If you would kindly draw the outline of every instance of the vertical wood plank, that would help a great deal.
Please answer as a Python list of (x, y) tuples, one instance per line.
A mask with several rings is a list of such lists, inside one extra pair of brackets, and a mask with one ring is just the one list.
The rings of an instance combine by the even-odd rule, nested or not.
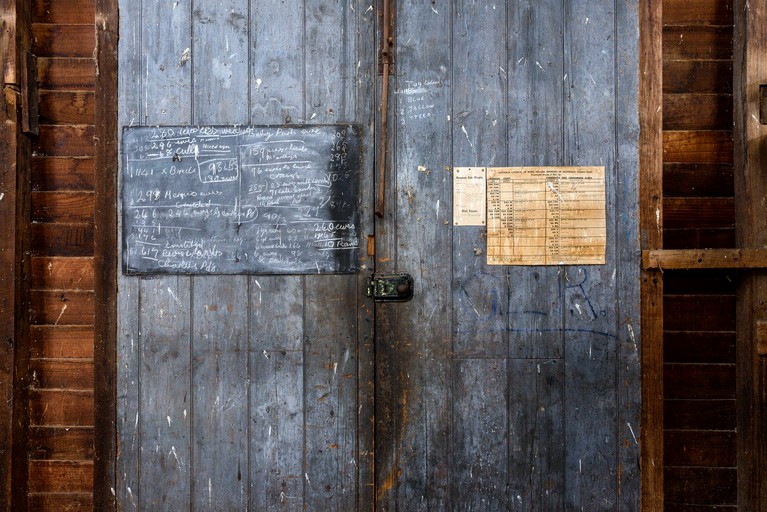
[[(303, 276), (257, 276), (249, 279), (251, 318), (249, 332), (251, 390), (250, 395), (249, 463), (250, 507), (259, 510), (304, 510), (304, 430), (303, 417), (304, 403), (303, 388), (304, 376), (302, 344), (304, 333), (304, 307)], [(277, 11), (270, 0), (251, 0), (250, 49), (251, 70), (249, 111), (251, 124), (275, 124), (299, 122), (304, 118), (304, 0), (286, 0)]]
[(519, 511), (539, 510), (544, 511), (562, 511), (565, 490), (564, 399), (564, 362), (560, 359), (541, 360), (523, 359), (509, 360), (509, 446), (510, 454), (509, 476), (510, 510)]
[[(550, 166), (564, 164), (564, 136), (561, 118), (563, 107), (564, 48), (562, 42), (564, 27), (564, 3), (558, 0), (516, 2), (508, 7), (509, 52), (506, 64), (508, 72), (508, 137), (509, 142), (508, 165)], [(520, 268), (512, 266), (509, 270), (509, 281), (515, 285), (510, 288), (509, 306), (510, 356), (518, 358), (557, 358), (563, 355), (562, 317), (564, 306), (561, 302), (562, 277), (561, 269), (552, 267)]]
[[(248, 278), (244, 276), (203, 276), (192, 278), (192, 294), (193, 314), (191, 379), (193, 390), (192, 445), (193, 461), (192, 474), (192, 508), (199, 510), (218, 508), (229, 510), (247, 510), (249, 501), (248, 380), (249, 375), (248, 342), (249, 311)], [(249, 5), (247, 0), (227, 0), (223, 2), (193, 1), (192, 18), (194, 36), (191, 54), (193, 103), (193, 124), (207, 125), (224, 124), (244, 124), (248, 123), (249, 75)]]
[(616, 241), (618, 245), (616, 257), (617, 274), (616, 281), (617, 311), (615, 331), (619, 338), (617, 369), (618, 403), (617, 429), (618, 444), (618, 511), (635, 511), (640, 509), (641, 478), (640, 453), (641, 372), (640, 359), (641, 326), (639, 287), (640, 280), (639, 251), (639, 155), (637, 142), (639, 135), (639, 110), (638, 98), (639, 76), (639, 24), (637, 2), (630, 0), (618, 0), (616, 4), (616, 39), (617, 44), (616, 65), (616, 140), (617, 144), (616, 163)]
[[(456, 510), (509, 510), (508, 482), (509, 473), (507, 358), (509, 349), (508, 319), (509, 285), (506, 267), (487, 267), (485, 227), (453, 227), (453, 276), (452, 293), (454, 352), (456, 360), (453, 365), (452, 402), (453, 429), (451, 442), (452, 464), (456, 469), (451, 485), (451, 503)], [(452, 12), (452, 94), (451, 117), (454, 121), (452, 146), (453, 162), (455, 166), (505, 166), (508, 151), (506, 113), (507, 89), (506, 10), (508, 5), (457, 1)], [(482, 359), (462, 359), (466, 356)]]
[(118, 135), (117, 98), (117, 49), (118, 9), (116, 0), (97, 0), (95, 4), (96, 11), (97, 51), (96, 59), (99, 71), (96, 78), (95, 131), (96, 148), (95, 161), (95, 191), (96, 201), (94, 215), (94, 282), (95, 300), (99, 306), (95, 312), (94, 333), (94, 414), (95, 418), (93, 503), (96, 510), (114, 509), (116, 496), (115, 460), (117, 448), (116, 441), (116, 404), (117, 268), (117, 215), (115, 207), (117, 203), (117, 182), (118, 156), (117, 139)]
[[(641, 178), (639, 185), (640, 243), (642, 249), (662, 249), (662, 25), (662, 3), (649, 0), (641, 0), (639, 5), (640, 41), (639, 62), (641, 78), (638, 85), (639, 99), (640, 131), (639, 141)], [(663, 326), (663, 282), (660, 272), (641, 271), (641, 322), (642, 342), (641, 351), (642, 381), (641, 488), (641, 509), (647, 511), (661, 510), (663, 506)]]
[(602, 510), (617, 510), (617, 438), (616, 434), (617, 400), (616, 386), (617, 340), (615, 329), (617, 318), (615, 286), (616, 274), (616, 184), (615, 27), (614, 1), (574, 1), (565, 3), (565, 92), (564, 117), (566, 163), (570, 165), (605, 165), (606, 215), (607, 229), (606, 264), (601, 266), (564, 267), (565, 331), (565, 412), (566, 480), (565, 509)]
[(395, 67), (397, 75), (391, 97), (396, 116), (393, 125), (392, 181), (388, 185), (385, 223), (394, 223), (384, 228), (384, 255), (395, 258), (392, 263), (397, 271), (408, 272), (415, 278), (416, 295), (410, 303), (378, 306), (379, 315), (377, 416), (379, 433), (377, 440), (377, 501), (381, 510), (427, 510), (450, 509), (451, 448), (452, 322), (450, 277), (452, 248), (451, 225), (451, 176), (444, 169), (451, 156), (451, 126), (446, 121), (450, 111), (451, 90), (451, 5), (447, 3), (395, 2), (397, 23)]
[[(166, 504), (180, 510), (189, 508), (196, 489), (191, 488), (191, 470), (194, 466), (194, 455), (191, 444), (191, 421), (194, 416), (194, 389), (191, 383), (193, 342), (190, 331), (192, 306), (190, 277), (170, 276), (156, 279), (141, 278), (139, 294), (139, 352), (139, 454), (140, 509), (161, 507)], [(141, 29), (143, 93), (143, 124), (183, 124), (192, 122), (192, 66), (191, 57), (192, 35), (192, 5), (173, 2), (144, 2), (141, 11)]]
[[(759, 123), (759, 86), (767, 82), (767, 65), (764, 61), (767, 41), (763, 28), (767, 13), (767, 3), (763, 0), (748, 2), (740, 0), (733, 4), (735, 30), (734, 73), (733, 87), (734, 105), (734, 162), (737, 240), (739, 247), (762, 247), (767, 241), (763, 204), (767, 193), (767, 183), (764, 178), (764, 169), (767, 162), (764, 144), (767, 127)], [(755, 270), (742, 279), (737, 291), (736, 334), (737, 386), (738, 507), (762, 512), (767, 509), (767, 435), (764, 431), (767, 415), (764, 411), (767, 400), (767, 361), (757, 353), (758, 323), (767, 320), (764, 305), (767, 298), (767, 273)]]
[[(139, 466), (140, 460), (139, 445), (139, 342), (139, 278), (126, 276), (118, 271), (117, 322), (117, 359), (116, 372), (117, 418), (116, 422), (117, 440), (120, 449), (117, 455), (115, 468), (117, 484), (115, 490), (116, 509), (126, 511), (137, 510), (139, 497)], [(118, 77), (118, 120), (121, 127), (137, 124), (143, 119), (142, 99), (143, 95), (141, 28), (141, 2), (131, 1), (119, 1), (120, 42), (118, 49), (119, 70)], [(118, 268), (122, 267), (121, 241), (116, 252)], [(118, 240), (121, 240), (121, 219), (118, 214)], [(118, 194), (118, 212), (122, 206), (121, 199)], [(121, 182), (121, 173), (118, 171), (118, 189)], [(118, 168), (122, 169), (122, 154)], [(121, 141), (122, 132), (117, 135)]]
[(508, 389), (503, 383), (508, 382), (506, 359), (463, 359), (455, 361), (453, 374), (455, 379), (452, 392), (454, 397), (453, 454), (452, 464), (455, 469), (455, 475), (451, 485), (453, 490), (451, 500), (456, 510), (511, 510), (508, 481), (508, 441), (509, 431), (507, 407), (509, 398)]
[[(359, 285), (356, 276), (307, 276), (305, 281), (304, 348), (305, 480), (306, 505), (310, 508), (341, 511), (355, 509), (357, 496), (357, 338), (356, 312)], [(356, 67), (360, 61), (357, 52), (357, 22), (353, 4), (331, 0), (307, 3), (305, 14), (305, 116), (317, 123), (330, 123), (354, 120), (356, 113)]]

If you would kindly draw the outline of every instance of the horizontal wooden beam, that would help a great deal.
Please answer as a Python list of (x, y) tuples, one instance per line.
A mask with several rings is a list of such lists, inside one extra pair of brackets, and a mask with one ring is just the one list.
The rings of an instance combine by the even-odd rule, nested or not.
[(643, 268), (647, 270), (652, 269), (664, 270), (683, 269), (718, 269), (722, 268), (739, 269), (760, 269), (767, 268), (767, 249), (691, 249), (687, 250), (646, 250), (642, 252)]

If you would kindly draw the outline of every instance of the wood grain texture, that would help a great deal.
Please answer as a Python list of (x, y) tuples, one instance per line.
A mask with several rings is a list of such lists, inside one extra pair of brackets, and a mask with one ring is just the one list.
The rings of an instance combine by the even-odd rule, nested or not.
[(664, 228), (670, 229), (696, 228), (694, 229), (735, 228), (735, 202), (733, 198), (723, 197), (686, 197), (682, 198), (674, 197), (664, 197), (663, 203), (664, 213)]
[(663, 131), (663, 151), (664, 163), (718, 163), (725, 164), (732, 163), (733, 157), (732, 133), (728, 131), (705, 131), (687, 130), (685, 131)]
[(94, 383), (93, 361), (89, 359), (81, 359), (77, 360), (71, 358), (63, 360), (41, 359), (30, 359), (31, 382), (32, 386), (40, 388), (51, 389), (92, 390)]
[(81, 92), (67, 91), (65, 92), (44, 90), (40, 92), (40, 122), (44, 124), (90, 124), (94, 122), (94, 116), (95, 102), (94, 93), (88, 92)]
[(32, 221), (44, 223), (86, 223), (93, 222), (94, 214), (95, 194), (89, 191), (68, 191), (66, 192), (32, 192), (31, 198), (32, 204)]
[(663, 80), (663, 93), (668, 94), (678, 93), (687, 94), (732, 94), (732, 81), (733, 65), (731, 60), (671, 60), (663, 62), (662, 76)]
[(670, 163), (663, 166), (663, 186), (664, 194), (668, 196), (677, 196), (734, 197), (733, 167), (730, 163), (720, 164), (699, 163), (695, 164), (678, 164)]
[(89, 157), (76, 158), (66, 157), (32, 157), (32, 190), (50, 191), (57, 190), (93, 190), (95, 177), (94, 168), (94, 160)]
[(692, 400), (679, 399), (681, 400), (666, 400), (664, 404), (665, 428), (670, 429), (719, 430), (736, 430), (736, 401), (732, 399), (714, 399)]
[(667, 431), (665, 435), (666, 466), (703, 467), (735, 467), (737, 463), (736, 436), (735, 432), (676, 431)]
[(28, 512), (46, 512), (52, 510), (59, 510), (69, 512), (90, 512), (93, 508), (93, 497), (91, 493), (34, 493), (29, 495), (28, 504)]
[(38, 81), (41, 89), (74, 91), (93, 91), (95, 87), (95, 61), (91, 58), (51, 57), (39, 57), (38, 62)]
[(666, 502), (671, 503), (677, 503), (699, 505), (736, 505), (737, 496), (735, 491), (736, 487), (737, 473), (735, 469), (711, 468), (666, 468), (665, 473), (666, 489)]
[(59, 57), (92, 58), (95, 45), (95, 31), (93, 25), (35, 24), (32, 31), (33, 45), (36, 54), (41, 57)]
[(61, 257), (32, 257), (32, 276), (31, 285), (32, 289), (73, 290), (93, 290), (93, 259), (86, 257), (82, 258), (74, 257), (65, 258)]
[(712, 59), (725, 60), (732, 59), (733, 51), (733, 30), (731, 26), (726, 27), (716, 26), (663, 26), (663, 60), (708, 60)]
[(93, 462), (67, 461), (35, 461), (30, 461), (30, 493), (73, 492), (88, 492), (92, 489), (93, 469)]
[(663, 130), (689, 130), (693, 129), (704, 130), (727, 130), (731, 128), (733, 122), (732, 113), (732, 97), (728, 95), (694, 94), (664, 94), (663, 105)]
[(663, 21), (664, 25), (691, 25), (700, 26), (711, 25), (732, 26), (733, 22), (733, 2), (729, 0), (665, 0), (663, 3)]
[(30, 431), (30, 459), (41, 460), (91, 460), (94, 455), (94, 436), (92, 427), (68, 427), (64, 428), (52, 427), (32, 427)]
[(93, 223), (33, 223), (30, 228), (32, 254), (36, 256), (93, 256), (94, 248), (94, 238)]
[(30, 425), (39, 426), (58, 426), (62, 427), (77, 426), (93, 427), (93, 395), (92, 391), (68, 390), (49, 390), (37, 389), (30, 392)]
[(33, 146), (34, 156), (51, 156), (84, 157), (93, 156), (95, 151), (94, 142), (94, 126), (43, 125), (40, 128), (40, 134)]
[[(663, 60), (662, 3), (649, 0), (641, 0), (639, 6), (640, 42), (639, 62), (641, 79), (638, 85), (640, 130), (639, 142), (640, 160), (639, 203), (641, 249), (663, 249), (663, 202), (662, 106)], [(641, 324), (642, 338), (641, 361), (642, 365), (641, 468), (641, 510), (646, 511), (663, 510), (663, 435), (664, 419), (663, 396), (663, 308), (663, 278), (659, 271), (641, 273)]]
[(92, 325), (94, 316), (94, 295), (92, 291), (65, 290), (61, 291), (36, 290), (31, 293), (32, 308), (31, 313), (31, 323), (35, 325)]
[(31, 326), (31, 337), (32, 335), (30, 357), (37, 358), (55, 358), (59, 359), (68, 357), (77, 358), (93, 358), (93, 329), (89, 326)]
[(95, 0), (35, 0), (32, 16), (33, 23), (68, 24), (74, 24), (93, 25), (95, 17)]

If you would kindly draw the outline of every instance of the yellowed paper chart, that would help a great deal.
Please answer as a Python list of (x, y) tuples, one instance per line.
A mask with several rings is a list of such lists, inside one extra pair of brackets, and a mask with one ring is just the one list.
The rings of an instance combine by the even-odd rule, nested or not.
[(453, 171), (453, 217), (455, 226), (485, 226), (486, 222), (486, 167), (455, 167)]
[(487, 264), (492, 265), (552, 265), (575, 264), (605, 264), (606, 235), (604, 167), (519, 167), (515, 168), (487, 168), (487, 211), (488, 241)]

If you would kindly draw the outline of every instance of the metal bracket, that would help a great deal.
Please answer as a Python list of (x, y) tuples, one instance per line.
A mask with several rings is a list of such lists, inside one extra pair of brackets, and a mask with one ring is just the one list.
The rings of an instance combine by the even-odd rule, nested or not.
[(414, 286), (413, 278), (407, 274), (388, 274), (384, 275), (375, 275), (371, 277), (367, 287), (367, 296), (373, 298), (375, 302), (406, 302), (412, 299)]

